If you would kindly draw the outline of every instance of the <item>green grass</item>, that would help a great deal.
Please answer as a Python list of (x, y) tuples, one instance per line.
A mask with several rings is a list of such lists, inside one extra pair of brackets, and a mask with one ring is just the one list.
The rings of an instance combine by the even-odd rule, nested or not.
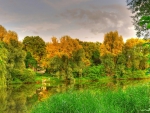
[(140, 86), (136, 87), (131, 87), (125, 90), (109, 91), (102, 93), (97, 91), (93, 91), (75, 92), (69, 92), (55, 95), (45, 101), (42, 102), (36, 105), (32, 111), (32, 113), (140, 113), (138, 112), (143, 113), (150, 108), (150, 92), (148, 87), (146, 86)]

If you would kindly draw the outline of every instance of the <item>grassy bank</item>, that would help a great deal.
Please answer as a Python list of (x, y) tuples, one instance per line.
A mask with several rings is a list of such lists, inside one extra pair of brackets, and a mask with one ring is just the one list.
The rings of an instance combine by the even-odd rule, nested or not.
[(38, 104), (35, 107), (32, 111), (32, 113), (137, 113), (143, 111), (147, 111), (150, 107), (150, 102), (149, 95), (150, 97), (150, 92), (147, 86), (141, 86), (139, 87), (131, 87), (125, 90), (118, 90), (114, 92), (113, 91), (109, 91), (102, 93), (97, 91), (93, 91), (75, 92), (70, 92), (62, 94), (58, 94), (53, 96), (45, 101)]

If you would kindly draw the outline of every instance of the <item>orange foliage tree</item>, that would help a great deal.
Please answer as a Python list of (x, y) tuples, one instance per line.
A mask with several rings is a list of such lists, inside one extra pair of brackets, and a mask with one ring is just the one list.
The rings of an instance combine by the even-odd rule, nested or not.
[(59, 41), (59, 43), (56, 37), (52, 37), (52, 41), (49, 43), (47, 43), (46, 50), (47, 54), (47, 58), (50, 58), (56, 56), (63, 57), (61, 56), (65, 55), (69, 58), (71, 58), (73, 54), (73, 52), (78, 50), (82, 48), (81, 44), (80, 46), (77, 40), (75, 39), (73, 39), (69, 36), (63, 36)]

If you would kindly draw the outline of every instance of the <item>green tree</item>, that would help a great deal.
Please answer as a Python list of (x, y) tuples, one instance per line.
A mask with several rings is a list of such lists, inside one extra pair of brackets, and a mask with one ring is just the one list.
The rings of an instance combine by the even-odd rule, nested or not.
[(7, 73), (8, 79), (9, 81), (14, 80), (15, 76), (13, 76), (12, 72), (15, 70), (21, 70), (25, 69), (25, 62), (24, 62), (26, 54), (25, 51), (22, 50), (23, 45), (19, 41), (11, 39), (8, 44), (7, 42), (5, 45), (5, 46), (8, 51), (8, 56), (7, 65), (7, 69), (8, 75)]
[(92, 80), (98, 80), (100, 78), (105, 77), (105, 70), (103, 65), (99, 65), (95, 66), (89, 66), (85, 68), (84, 68), (83, 72), (83, 76), (86, 77), (90, 78)]
[(18, 36), (16, 32), (12, 31), (6, 31), (4, 27), (0, 26), (0, 32), (1, 30), (0, 37), (1, 37), (0, 44), (0, 64), (1, 62), (0, 68), (0, 72), (1, 74), (0, 79), (1, 77), (0, 83), (5, 84), (11, 82), (16, 79), (20, 79), (22, 81), (26, 81), (26, 82), (31, 78), (33, 78), (34, 77), (29, 75), (34, 75), (34, 73), (32, 74), (30, 74), (30, 71), (25, 69), (25, 64), (24, 60), (25, 60), (26, 53), (23, 49), (22, 51), (23, 46), (21, 42), (18, 41)]
[(91, 42), (84, 42), (80, 41), (78, 42), (82, 45), (84, 54), (84, 60), (86, 60), (90, 62), (90, 65), (96, 65), (100, 64), (100, 50), (99, 49), (100, 43), (96, 42), (97, 43)]
[(115, 69), (114, 56), (111, 54), (107, 54), (101, 57), (102, 61), (102, 65), (104, 65), (105, 72), (107, 76), (114, 76), (115, 74)]
[(0, 88), (2, 86), (6, 86), (6, 81), (7, 77), (6, 79), (7, 70), (7, 66), (6, 68), (8, 57), (8, 52), (6, 48), (4, 47), (4, 43), (0, 41)]
[(133, 70), (131, 71), (136, 70), (142, 69), (143, 70), (147, 68), (148, 66), (146, 62), (147, 62), (148, 58), (147, 59), (148, 52), (148, 48), (143, 46), (143, 44), (147, 41), (145, 41), (141, 39), (135, 38), (137, 39), (130, 38), (132, 39), (128, 39), (125, 44), (125, 48), (126, 60), (127, 58), (126, 64), (127, 68), (131, 68)]
[(36, 59), (38, 64), (42, 64), (41, 63), (42, 58), (44, 58), (46, 51), (46, 47), (45, 49), (46, 45), (44, 41), (41, 37), (37, 36), (26, 36), (23, 41), (23, 48), (26, 52), (30, 52), (32, 56)]
[(134, 27), (135, 25), (135, 30), (138, 32), (136, 33), (138, 37), (143, 36), (148, 37), (150, 32), (149, 31), (148, 29), (150, 24), (149, 23), (150, 10), (148, 9), (150, 9), (150, 5), (148, 4), (150, 4), (150, 0), (127, 0), (127, 5), (134, 15), (133, 17), (132, 15), (133, 23)]
[(37, 67), (37, 62), (34, 57), (33, 58), (30, 52), (27, 52), (25, 60), (26, 68), (32, 68), (36, 69)]
[(124, 52), (123, 52), (117, 56), (117, 61), (115, 69), (115, 76), (118, 78), (123, 78), (124, 73), (125, 75), (126, 67), (126, 57)]

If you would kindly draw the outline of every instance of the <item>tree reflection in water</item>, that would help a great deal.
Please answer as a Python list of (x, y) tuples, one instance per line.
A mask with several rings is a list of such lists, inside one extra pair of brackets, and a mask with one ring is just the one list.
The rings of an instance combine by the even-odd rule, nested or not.
[(117, 90), (121, 88), (121, 89), (125, 89), (129, 86), (144, 84), (150, 83), (149, 81), (146, 81), (146, 82), (142, 80), (135, 81), (131, 80), (133, 81), (113, 81), (101, 83), (99, 82), (92, 82), (73, 84), (67, 83), (53, 84), (53, 85), (49, 83), (44, 83), (40, 85), (38, 84), (33, 84), (19, 85), (21, 86), (16, 85), (12, 85), (6, 88), (2, 87), (0, 87), (0, 113), (30, 113), (31, 110), (34, 106), (36, 104), (55, 94), (61, 93), (69, 91), (73, 91), (94, 90), (98, 90), (102, 92), (104, 92), (110, 90)]

